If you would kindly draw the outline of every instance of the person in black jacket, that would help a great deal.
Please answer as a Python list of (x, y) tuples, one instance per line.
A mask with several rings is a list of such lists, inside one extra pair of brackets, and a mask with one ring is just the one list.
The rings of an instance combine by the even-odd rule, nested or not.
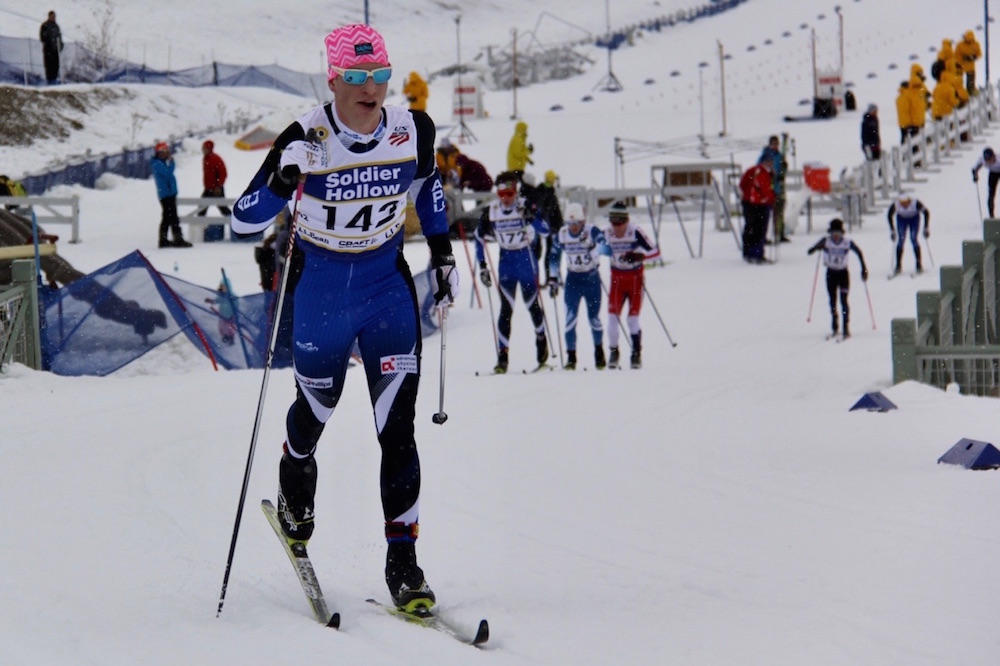
[(878, 110), (876, 104), (870, 104), (868, 107), (861, 124), (861, 143), (863, 151), (867, 160), (874, 161), (880, 159), (881, 151), (880, 131), (879, 127)]
[(55, 11), (49, 11), (47, 20), (40, 25), (40, 40), (43, 46), (43, 57), (47, 83), (52, 84), (59, 79), (60, 59), (60, 53), (63, 49), (63, 42), (60, 29), (56, 21), (56, 15)]

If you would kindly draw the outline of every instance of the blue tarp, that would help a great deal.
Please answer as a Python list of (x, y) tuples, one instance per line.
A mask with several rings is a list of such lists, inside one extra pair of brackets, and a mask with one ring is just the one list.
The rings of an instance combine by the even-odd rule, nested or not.
[[(40, 288), (41, 332), (43, 367), (56, 374), (104, 376), (116, 371), (181, 333), (198, 349), (223, 369), (264, 368), (276, 296), (272, 291), (237, 297), (230, 289), (203, 287), (156, 271), (140, 251), (136, 251), (60, 289)], [(414, 275), (424, 337), (438, 330), (432, 312), (431, 271), (424, 271)], [(292, 298), (285, 298), (284, 312), (272, 363), (273, 369), (291, 365), (290, 318)]]

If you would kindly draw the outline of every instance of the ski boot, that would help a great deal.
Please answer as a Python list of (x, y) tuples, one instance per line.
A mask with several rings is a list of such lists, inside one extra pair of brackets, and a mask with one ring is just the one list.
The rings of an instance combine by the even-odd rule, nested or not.
[(843, 339), (850, 337), (849, 327), (849, 323), (847, 315), (845, 313), (843, 320)]
[(610, 356), (607, 364), (609, 369), (617, 369), (619, 366), (620, 356), (618, 347), (610, 347)]
[(291, 545), (296, 542), (306, 544), (310, 538), (314, 528), (314, 500), (317, 481), (317, 467), (313, 456), (303, 459), (298, 459), (288, 454), (286, 445), (286, 450), (281, 459), (279, 466), (279, 484), (277, 513), (284, 535)]
[(385, 572), (385, 578), (394, 604), (402, 611), (414, 614), (424, 613), (435, 604), (436, 598), (426, 581), (422, 569), (416, 564), (415, 541), (418, 528), (417, 524), (387, 523), (385, 527), (388, 544)]
[(548, 349), (546, 336), (543, 332), (536, 335), (536, 352), (537, 350), (536, 359), (539, 366), (546, 365), (548, 358)]
[(630, 360), (630, 367), (633, 369), (641, 369), (641, 332), (631, 335), (632, 341), (632, 350)]
[(504, 374), (507, 372), (509, 361), (507, 348), (501, 348), (498, 354), (498, 360), (496, 365), (494, 368), (494, 373), (499, 374)]
[(184, 239), (179, 225), (171, 226), (171, 233), (173, 237), (173, 240), (171, 244), (172, 247), (183, 248), (192, 247), (192, 244)]
[(600, 370), (605, 368), (607, 364), (605, 357), (604, 351), (602, 346), (597, 346), (595, 349), (595, 365), (596, 369)]
[(575, 350), (567, 350), (567, 361), (564, 366), (564, 369), (569, 370), (575, 370), (577, 365), (577, 359)]

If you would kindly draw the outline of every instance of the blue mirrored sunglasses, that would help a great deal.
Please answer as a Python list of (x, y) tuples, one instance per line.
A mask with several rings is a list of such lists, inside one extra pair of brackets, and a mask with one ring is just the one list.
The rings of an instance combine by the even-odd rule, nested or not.
[(372, 70), (356, 69), (345, 69), (333, 67), (333, 71), (340, 75), (347, 84), (354, 85), (364, 85), (370, 76), (375, 84), (384, 84), (391, 78), (392, 72), (392, 67), (383, 67)]

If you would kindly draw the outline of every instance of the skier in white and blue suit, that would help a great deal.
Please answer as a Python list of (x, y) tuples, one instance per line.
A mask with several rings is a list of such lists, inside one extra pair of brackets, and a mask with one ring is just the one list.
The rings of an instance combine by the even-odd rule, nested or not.
[(504, 374), (508, 368), (511, 325), (516, 288), (520, 285), (523, 299), (528, 308), (536, 334), (536, 357), (539, 365), (544, 365), (549, 357), (543, 312), (539, 300), (538, 266), (532, 247), (536, 236), (548, 236), (549, 228), (537, 211), (532, 212), (518, 192), (520, 177), (517, 172), (507, 171), (496, 176), (497, 198), (483, 212), (474, 234), (477, 258), (480, 268), (480, 279), (487, 288), (492, 287), (492, 280), (486, 260), (484, 243), (487, 239), (494, 240), (500, 247), (497, 276), (501, 305), (497, 325), (499, 346), (497, 364), (493, 371)]
[(413, 279), (402, 252), (406, 196), (413, 199), (435, 272), (437, 304), (447, 306), (458, 294), (458, 278), (449, 238), (442, 185), (434, 158), (435, 126), (428, 115), (399, 106), (383, 106), (391, 70), (382, 35), (367, 25), (349, 25), (336, 29), (325, 39), (333, 100), (304, 114), (282, 132), (236, 206), (233, 232), (247, 234), (262, 231), (295, 194), (301, 175), (304, 189), (299, 203), (295, 243), (304, 252), (304, 268), (294, 292), (293, 355), (297, 394), (286, 419), (287, 438), (279, 468), (278, 511), (287, 540), (305, 542), (313, 530), (317, 443), (342, 394), (352, 346), (358, 342), (374, 410), (375, 423), (381, 450), (381, 496), (388, 544), (386, 580), (395, 603), (410, 610), (435, 602), (415, 557), (421, 474), (414, 434), (415, 404), (421, 368), (421, 339), (418, 304)]
[(565, 338), (567, 351), (566, 369), (575, 369), (577, 364), (576, 345), (577, 340), (576, 329), (581, 299), (586, 303), (587, 313), (594, 344), (595, 368), (602, 369), (607, 365), (603, 347), (603, 326), (600, 314), (602, 289), (599, 271), (599, 257), (603, 248), (607, 252), (605, 234), (597, 227), (587, 223), (582, 205), (574, 202), (567, 205), (563, 226), (552, 237), (548, 268), (550, 293), (554, 299), (559, 291), (559, 270), (562, 254), (566, 256), (566, 277), (564, 287), (564, 300), (566, 308)]

